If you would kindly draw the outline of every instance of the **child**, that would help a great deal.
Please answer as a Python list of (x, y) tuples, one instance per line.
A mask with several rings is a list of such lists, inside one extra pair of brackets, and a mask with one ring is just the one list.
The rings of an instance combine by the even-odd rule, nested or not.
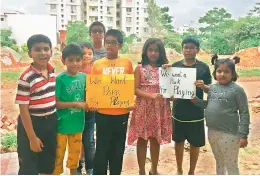
[(232, 59), (234, 64), (236, 64), (240, 63), (240, 57), (236, 56), (234, 56), (233, 59)]
[(159, 158), (160, 144), (165, 143), (171, 143), (172, 127), (172, 122), (171, 115), (170, 104), (169, 100), (163, 98), (159, 90), (159, 67), (163, 65), (168, 63), (164, 46), (160, 39), (155, 39), (151, 38), (146, 41), (143, 48), (142, 59), (141, 64), (136, 67), (135, 72), (135, 87), (136, 101), (131, 120), (129, 132), (128, 137), (128, 142), (130, 145), (137, 140), (137, 155), (139, 167), (139, 175), (145, 175), (145, 167), (147, 147), (148, 140), (151, 142), (150, 151), (152, 162), (152, 167), (150, 171), (149, 170), (149, 175), (158, 175), (157, 167)]
[[(190, 100), (182, 99), (177, 99), (174, 104), (173, 116), (174, 126), (173, 139), (175, 142), (175, 150), (177, 165), (177, 174), (183, 174), (182, 163), (183, 161), (184, 143), (186, 139), (190, 144), (190, 168), (188, 174), (193, 175), (195, 171), (196, 164), (198, 159), (200, 148), (205, 145), (204, 119), (204, 111), (200, 108), (194, 105)], [(196, 55), (200, 49), (200, 44), (198, 40), (192, 37), (186, 37), (182, 42), (182, 51), (184, 56), (184, 60), (179, 61), (173, 64), (172, 67), (196, 68), (196, 80), (203, 80), (205, 84), (211, 84), (211, 76), (209, 66), (205, 63), (196, 59)], [(196, 96), (203, 99), (203, 91), (197, 87), (196, 92)]]
[(22, 73), (18, 81), (18, 89), (15, 101), (16, 104), (19, 104), (20, 112), (18, 119), (17, 139), (18, 149), (17, 149), (19, 161), (19, 175), (29, 175), (48, 174), (52, 174), (54, 168), (56, 145), (56, 132), (57, 118), (55, 96), (55, 79), (54, 68), (49, 63), (50, 58), (52, 55), (52, 44), (49, 38), (41, 34), (37, 34), (30, 37), (27, 42), (28, 51), (28, 55), (34, 60), (28, 69)]
[[(96, 151), (94, 161), (94, 175), (107, 175), (107, 166), (109, 161), (109, 169), (111, 175), (120, 175), (122, 170), (123, 154), (124, 154), (125, 146), (126, 135), (129, 113), (129, 109), (127, 108), (116, 109), (112, 108), (106, 109), (99, 109), (95, 116), (96, 120), (96, 135), (97, 139), (96, 144)], [(114, 73), (121, 74), (133, 74), (133, 69), (131, 61), (127, 59), (123, 58), (119, 58), (118, 51), (122, 48), (123, 42), (123, 37), (120, 31), (112, 29), (106, 33), (105, 38), (105, 46), (107, 53), (107, 57), (101, 59), (94, 62), (92, 69), (92, 74), (101, 74), (106, 75)], [(116, 72), (109, 72), (113, 69)]]
[[(247, 139), (249, 132), (249, 126), (250, 120), (248, 106), (247, 97), (243, 89), (237, 84), (235, 82), (238, 76), (235, 70), (235, 64), (229, 59), (221, 59), (216, 62), (214, 71), (213, 73), (214, 79), (218, 81), (217, 83), (210, 86), (208, 93), (208, 101), (206, 102), (200, 99), (195, 98), (194, 100), (196, 105), (203, 108), (206, 108), (205, 112), (206, 124), (208, 127), (208, 137), (216, 162), (216, 169), (217, 175), (226, 175), (226, 171), (228, 175), (239, 175), (238, 161), (239, 147), (247, 147)], [(204, 86), (202, 84), (202, 89)]]
[(107, 50), (103, 47), (103, 43), (104, 35), (106, 31), (104, 24), (100, 22), (96, 21), (92, 23), (89, 28), (89, 34), (92, 39), (94, 48), (94, 61), (100, 59), (107, 56), (106, 51)]
[(59, 75), (56, 79), (56, 95), (58, 119), (57, 138), (57, 148), (56, 153), (55, 168), (53, 174), (57, 175), (63, 173), (63, 162), (67, 144), (68, 142), (68, 153), (67, 166), (70, 170), (70, 175), (75, 175), (77, 170), (80, 155), (82, 138), (82, 133), (84, 128), (85, 112), (84, 110), (87, 109), (87, 105), (84, 99), (85, 99), (86, 75), (78, 71), (81, 69), (83, 52), (79, 46), (75, 44), (68, 44), (62, 52), (62, 60), (63, 64), (67, 67), (67, 70)]
[(211, 60), (211, 64), (214, 65), (214, 61), (215, 63), (218, 59), (218, 55), (217, 54), (213, 54), (215, 55), (212, 55)]
[[(83, 149), (82, 153), (84, 153), (85, 164), (86, 174), (89, 175), (93, 175), (93, 161), (95, 153), (95, 148), (94, 133), (95, 115), (93, 111), (88, 111), (86, 112), (85, 113), (85, 127), (82, 136)], [(81, 48), (84, 52), (82, 64), (80, 71), (84, 73), (89, 74), (91, 73), (91, 69), (93, 65), (93, 54), (94, 50), (92, 46), (88, 43), (83, 43), (79, 46), (81, 46)], [(80, 171), (82, 167), (83, 166), (81, 166)], [(81, 162), (83, 161), (82, 159)]]

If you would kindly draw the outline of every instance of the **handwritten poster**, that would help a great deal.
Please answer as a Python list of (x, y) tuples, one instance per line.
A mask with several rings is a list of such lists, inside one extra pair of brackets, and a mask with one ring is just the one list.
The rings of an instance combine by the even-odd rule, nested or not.
[(159, 78), (160, 92), (165, 98), (169, 98), (173, 96), (175, 97), (173, 98), (188, 99), (193, 99), (196, 94), (196, 87), (194, 84), (196, 80), (196, 69), (194, 68), (184, 68), (172, 67), (166, 69), (160, 68), (159, 71)]
[(87, 88), (86, 97), (89, 107), (102, 108), (125, 108), (132, 107), (134, 104), (134, 75), (127, 74), (123, 74), (121, 75), (88, 75), (87, 78), (86, 86)]

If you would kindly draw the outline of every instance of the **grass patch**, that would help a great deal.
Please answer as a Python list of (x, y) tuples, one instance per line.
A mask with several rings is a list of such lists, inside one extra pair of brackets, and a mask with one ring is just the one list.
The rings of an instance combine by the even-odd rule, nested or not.
[(245, 153), (250, 154), (254, 155), (252, 154), (258, 154), (258, 152), (259, 154), (258, 149), (250, 148), (244, 148)]
[(3, 71), (5, 72), (1, 72), (1, 78), (3, 79), (7, 79), (9, 81), (17, 81), (18, 80), (21, 73), (22, 72), (9, 72)]
[(1, 144), (2, 144), (4, 149), (7, 149), (11, 147), (15, 147), (16, 149), (17, 145), (17, 137), (15, 133), (11, 132), (10, 132), (5, 135), (1, 137)]
[(252, 77), (253, 76), (260, 77), (260, 70), (258, 69), (254, 69), (240, 70), (239, 69), (237, 70), (239, 77)]

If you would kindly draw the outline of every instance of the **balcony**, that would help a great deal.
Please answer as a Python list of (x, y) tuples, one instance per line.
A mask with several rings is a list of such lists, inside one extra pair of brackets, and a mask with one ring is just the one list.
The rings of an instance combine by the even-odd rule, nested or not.
[(58, 0), (45, 0), (45, 4), (59, 4)]
[(97, 10), (95, 11), (89, 11), (89, 16), (98, 16), (98, 11)]
[(50, 9), (50, 14), (57, 14), (58, 10), (57, 12), (57, 9)]
[(114, 1), (112, 0), (107, 0), (106, 6), (109, 6), (114, 7)]

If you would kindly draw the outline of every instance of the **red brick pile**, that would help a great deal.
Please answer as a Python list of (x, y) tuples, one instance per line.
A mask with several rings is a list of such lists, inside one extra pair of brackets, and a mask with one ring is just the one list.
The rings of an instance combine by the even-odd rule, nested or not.
[(25, 63), (17, 62), (12, 54), (10, 52), (9, 54), (1, 53), (1, 70), (4, 71), (11, 71), (20, 70), (22, 66), (23, 67), (27, 67), (29, 64), (30, 63)]
[(260, 67), (260, 47), (254, 47), (250, 48), (244, 49), (235, 54), (240, 57), (240, 63), (238, 64), (239, 66), (250, 67)]
[(17, 120), (10, 118), (6, 116), (2, 116), (4, 117), (1, 117), (0, 126), (1, 124), (0, 136), (2, 136), (6, 134), (7, 132), (16, 131), (17, 127)]

